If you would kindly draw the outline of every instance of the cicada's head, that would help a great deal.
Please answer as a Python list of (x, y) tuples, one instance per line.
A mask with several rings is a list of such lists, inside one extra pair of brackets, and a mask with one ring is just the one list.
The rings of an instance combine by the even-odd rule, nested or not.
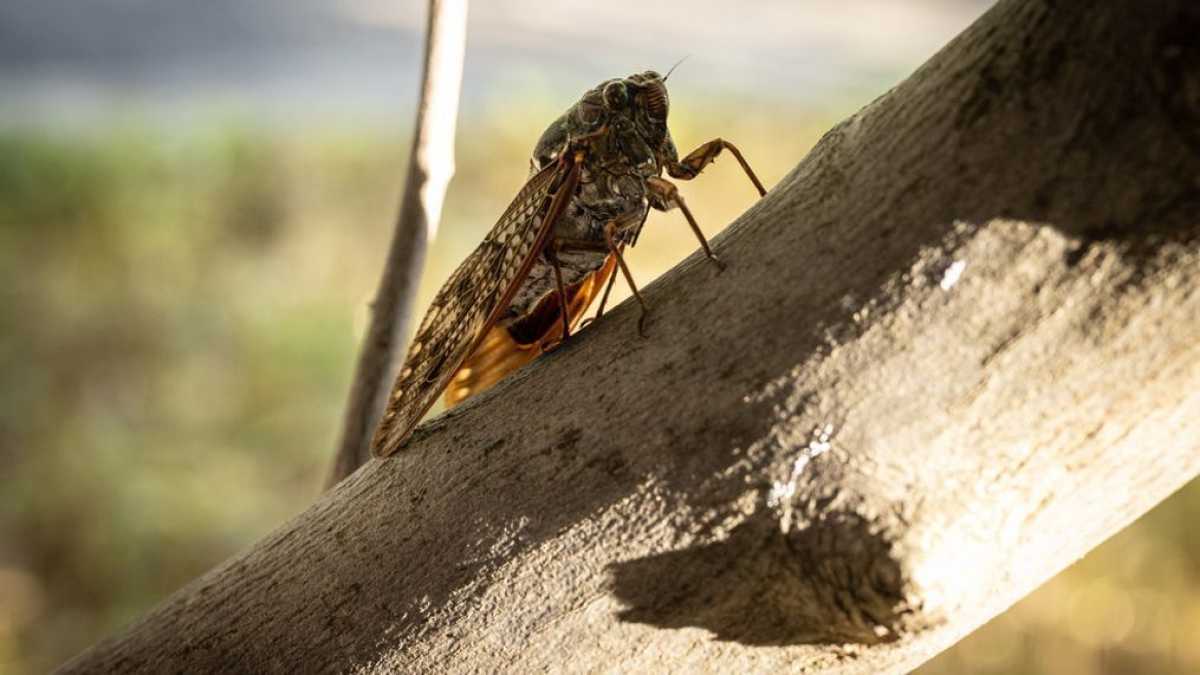
[(677, 151), (667, 126), (669, 107), (669, 95), (665, 84), (667, 78), (654, 71), (646, 71), (620, 79), (611, 80), (602, 84), (595, 90), (600, 92), (602, 101), (608, 112), (611, 125), (617, 134), (633, 132), (637, 134), (653, 152), (659, 165), (678, 162)]
[[(675, 150), (667, 128), (669, 100), (664, 77), (655, 71), (647, 71), (626, 77), (607, 80), (590, 90), (542, 135), (534, 154), (535, 169), (545, 166), (547, 162), (557, 158), (558, 153), (570, 139), (583, 138), (602, 129), (615, 136), (637, 135), (657, 156), (675, 159)], [(628, 151), (632, 150), (627, 143), (618, 143)]]
[(619, 79), (609, 81), (600, 86), (603, 103), (611, 115), (623, 117), (632, 122), (635, 130), (655, 149), (667, 135), (667, 120), (669, 109), (669, 97), (663, 76), (653, 70)]

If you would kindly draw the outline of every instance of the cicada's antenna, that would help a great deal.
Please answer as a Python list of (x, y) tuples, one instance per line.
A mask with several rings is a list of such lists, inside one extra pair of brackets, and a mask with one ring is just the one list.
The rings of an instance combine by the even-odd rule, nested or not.
[(670, 76), (677, 67), (689, 58), (690, 58), (690, 54), (685, 56), (678, 61), (669, 69), (667, 73), (663, 78), (664, 84)]

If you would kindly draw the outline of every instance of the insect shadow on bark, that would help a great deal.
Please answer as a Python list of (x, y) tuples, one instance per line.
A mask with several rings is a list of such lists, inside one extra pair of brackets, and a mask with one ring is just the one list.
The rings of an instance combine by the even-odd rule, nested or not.
[(724, 540), (610, 565), (612, 593), (628, 607), (618, 614), (619, 620), (669, 628), (697, 627), (711, 631), (717, 639), (755, 646), (778, 646), (811, 643), (878, 643), (898, 636), (905, 612), (899, 564), (888, 554), (890, 544), (860, 516), (846, 513), (793, 533), (782, 533), (777, 520), (764, 512), (735, 527)]

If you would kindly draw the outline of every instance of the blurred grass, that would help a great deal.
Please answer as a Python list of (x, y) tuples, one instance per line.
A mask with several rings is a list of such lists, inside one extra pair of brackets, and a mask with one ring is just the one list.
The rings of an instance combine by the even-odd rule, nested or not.
[[(356, 130), (286, 137), (232, 124), (175, 136), (126, 128), (67, 138), (0, 131), (0, 462), (0, 673), (42, 673), (138, 616), (175, 589), (250, 543), (311, 502), (326, 470), (356, 348), (387, 240), (407, 150), (400, 138)], [(1200, 666), (1200, 547), (1192, 526), (1200, 517), (1200, 486), (1196, 483), (922, 672), (1196, 672)], [(488, 120), (467, 120), (460, 132), (458, 170), (426, 274), (421, 305), (484, 233), (526, 176), (528, 150), (555, 107), (521, 100), (519, 104), (496, 103)], [(830, 119), (800, 111), (785, 120), (765, 106), (706, 110), (704, 118), (674, 111), (673, 128), (682, 152), (718, 134), (737, 141), (770, 186), (810, 147)], [(754, 192), (734, 165), (724, 162), (684, 190), (708, 234), (714, 234), (754, 200)], [(695, 249), (695, 242), (677, 214), (654, 214), (631, 260), (643, 284)]]

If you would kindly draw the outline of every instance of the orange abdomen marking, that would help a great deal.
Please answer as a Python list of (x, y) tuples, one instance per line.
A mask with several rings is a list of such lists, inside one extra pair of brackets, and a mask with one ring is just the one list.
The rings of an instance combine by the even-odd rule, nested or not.
[[(531, 311), (506, 325), (494, 324), (477, 348), (466, 360), (453, 377), (443, 397), (446, 407), (450, 408), (468, 398), (491, 387), (509, 374), (529, 363), (563, 339), (558, 292), (552, 291), (543, 297)], [(610, 254), (599, 269), (592, 272), (576, 283), (566, 287), (568, 323), (573, 329), (602, 290), (615, 269), (616, 258)]]

